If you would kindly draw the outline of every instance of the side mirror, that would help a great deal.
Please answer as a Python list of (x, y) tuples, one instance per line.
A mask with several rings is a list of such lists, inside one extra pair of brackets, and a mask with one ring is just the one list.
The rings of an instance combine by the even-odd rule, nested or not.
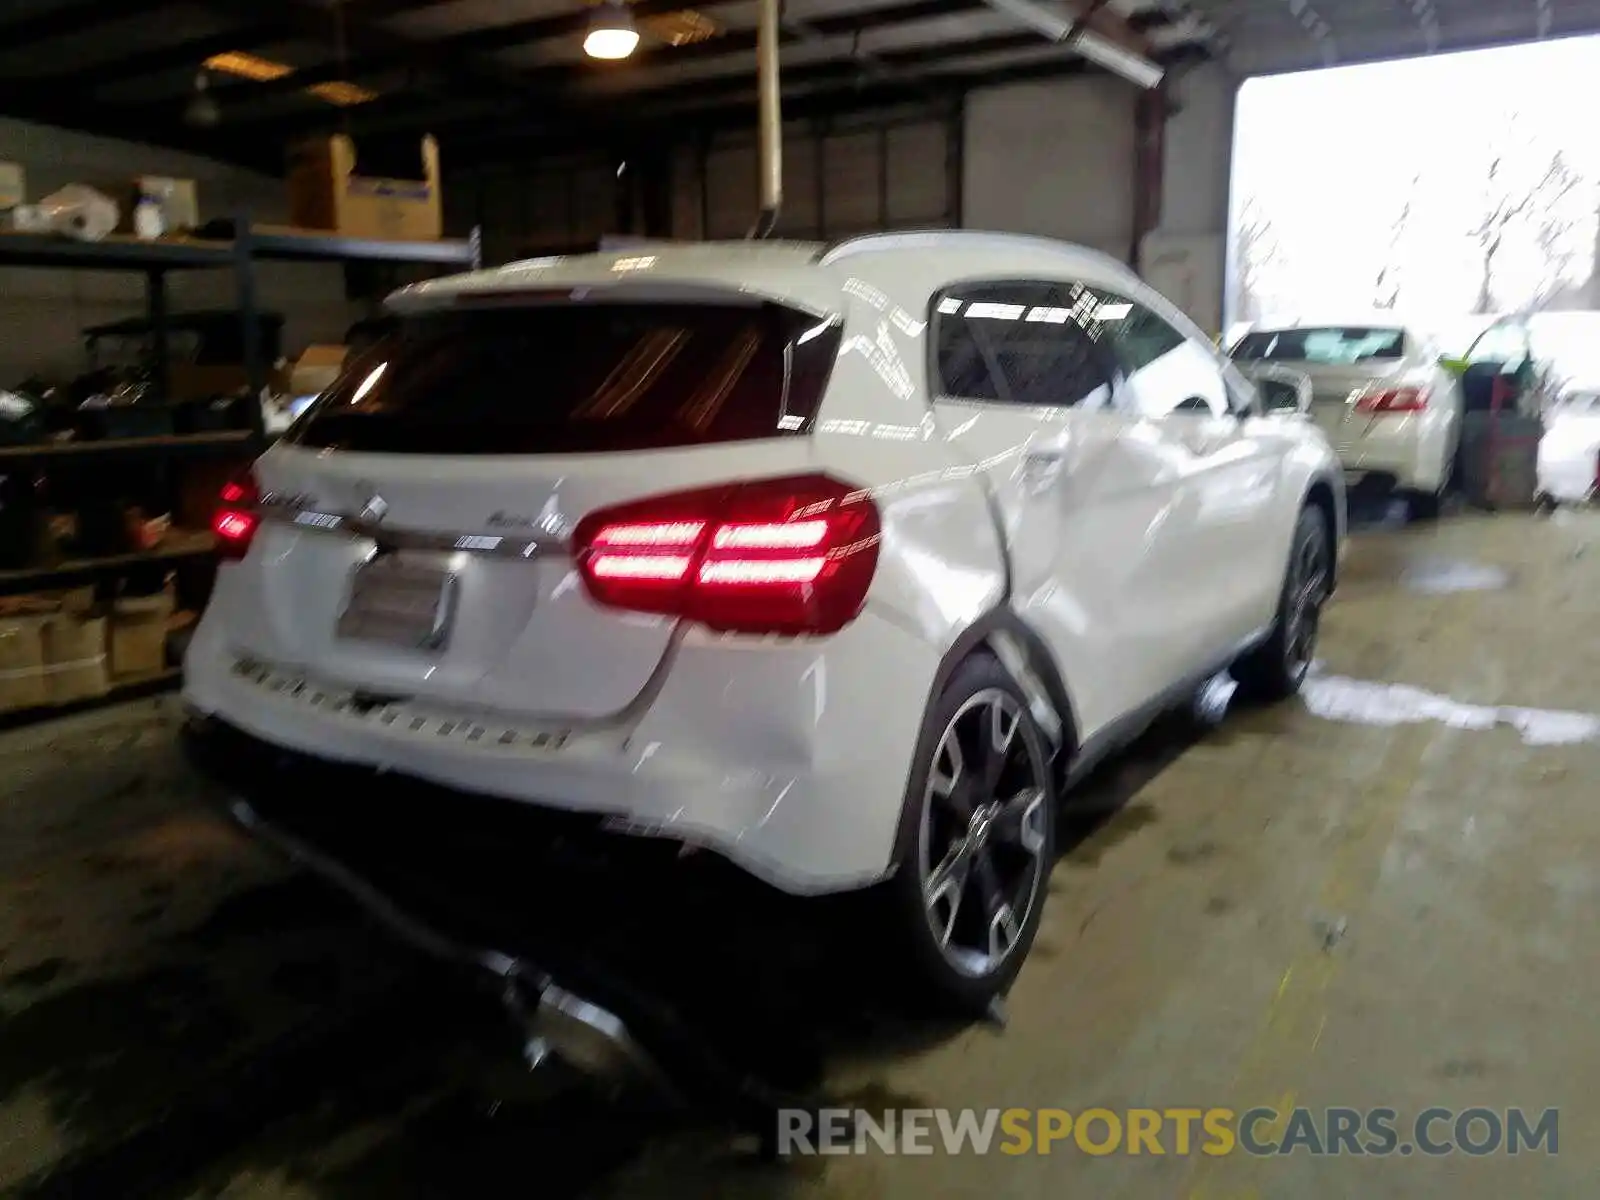
[(1448, 355), (1441, 355), (1438, 361), (1441, 368), (1458, 377), (1464, 374), (1469, 364), (1467, 358)]
[(1286, 417), (1303, 416), (1309, 412), (1312, 400), (1312, 385), (1309, 377), (1304, 373), (1287, 368), (1263, 365), (1252, 372), (1254, 385), (1261, 400), (1264, 415)]

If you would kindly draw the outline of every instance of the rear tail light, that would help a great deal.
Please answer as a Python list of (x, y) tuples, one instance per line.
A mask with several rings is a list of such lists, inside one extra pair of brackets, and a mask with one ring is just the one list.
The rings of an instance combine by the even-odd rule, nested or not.
[(757, 633), (824, 634), (837, 631), (858, 615), (875, 572), (882, 524), (876, 505), (866, 492), (822, 475), (805, 475), (663, 495), (592, 513), (579, 522), (574, 539), (577, 562), (588, 591), (598, 603), (614, 608), (679, 616), (722, 630)]
[(1388, 389), (1375, 389), (1365, 392), (1356, 403), (1356, 411), (1367, 413), (1392, 413), (1419, 412), (1427, 409), (1430, 396), (1427, 388), (1403, 387)]
[(214, 513), (211, 524), (219, 557), (227, 562), (244, 558), (260, 521), (258, 508), (259, 492), (253, 480), (249, 476), (226, 483), (220, 491), (218, 506)]

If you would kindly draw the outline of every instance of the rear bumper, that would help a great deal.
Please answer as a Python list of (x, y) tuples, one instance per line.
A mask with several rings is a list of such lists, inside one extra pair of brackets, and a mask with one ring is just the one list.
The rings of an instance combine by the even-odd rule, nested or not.
[(1334, 441), (1349, 487), (1363, 482), (1370, 488), (1385, 482), (1391, 488), (1435, 493), (1447, 483), (1454, 447), (1449, 425), (1414, 418), (1397, 416), (1372, 420), (1357, 432), (1343, 434)]
[(1559, 456), (1541, 454), (1538, 464), (1538, 491), (1556, 500), (1571, 503), (1581, 503), (1594, 497), (1600, 484), (1600, 451), (1585, 455), (1572, 454)]
[[(297, 670), (244, 661), (230, 649), (225, 619), (214, 605), (191, 643), (185, 665), (184, 699), (192, 715), (196, 756), (204, 768), (240, 789), (270, 786), (260, 764), (286, 751), (301, 761), (360, 768), (369, 780), (386, 773), (458, 790), (591, 817), (607, 832), (663, 838), (712, 850), (785, 892), (804, 894), (846, 890), (870, 885), (888, 873), (912, 754), (939, 657), (935, 649), (869, 612), (831, 639), (755, 645), (697, 634), (685, 640), (657, 697), (644, 712), (623, 722), (567, 728), (513, 718), (396, 703), (372, 708), (335, 681), (315, 679)], [(441, 817), (448, 819), (448, 798), (440, 796)], [(324, 802), (340, 803), (335, 789)]]

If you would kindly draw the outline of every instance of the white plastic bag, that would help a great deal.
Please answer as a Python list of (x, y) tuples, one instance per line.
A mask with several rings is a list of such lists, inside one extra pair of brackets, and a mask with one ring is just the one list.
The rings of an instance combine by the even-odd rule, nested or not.
[(83, 184), (69, 184), (41, 199), (35, 207), (51, 231), (80, 240), (98, 242), (116, 229), (120, 215), (117, 203), (102, 192)]

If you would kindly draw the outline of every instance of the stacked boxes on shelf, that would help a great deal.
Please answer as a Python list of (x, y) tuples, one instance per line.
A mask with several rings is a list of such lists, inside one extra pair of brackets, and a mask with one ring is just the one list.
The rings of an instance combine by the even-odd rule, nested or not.
[[(440, 241), (438, 150), (428, 138), (393, 165), (369, 147), (358, 161), (354, 146), (330, 143), (300, 159), (291, 198), (303, 217), (315, 210), (317, 229), (259, 227), (243, 212), (185, 238), (169, 232), (199, 219), (184, 181), (141, 179), (138, 195), (160, 201), (163, 235), (148, 239), (117, 232), (93, 242), (0, 226), (0, 267), (138, 272), (146, 279), (146, 313), (132, 325), (140, 335), (139, 384), (83, 409), (103, 392), (31, 392), (10, 405), (40, 418), (0, 431), (0, 711), (47, 714), (55, 707), (174, 679), (167, 658), (205, 602), (215, 570), (208, 526), (220, 484), (253, 459), (269, 440), (262, 393), (289, 390), (280, 427), (323, 385), (347, 352), (344, 347), (314, 347), (290, 372), (268, 373), (276, 347), (257, 304), (257, 263), (275, 261), (469, 268), (478, 264), (479, 240)], [(172, 270), (231, 270), (236, 283), (237, 307), (222, 314), (219, 330), (238, 330), (238, 352), (217, 361), (231, 372), (227, 379), (187, 377), (169, 336), (180, 331), (168, 304), (167, 277)], [(123, 420), (193, 394), (202, 406), (155, 428), (133, 427)], [(209, 395), (243, 384), (245, 422), (218, 417)], [(70, 607), (58, 589), (91, 583), (87, 607)], [(0, 198), (21, 192), (22, 179), (0, 164)]]
[(0, 713), (57, 707), (103, 697), (116, 687), (161, 677), (167, 673), (167, 636), (175, 605), (170, 587), (152, 596), (120, 597), (107, 604), (96, 604), (94, 586), (64, 592), (32, 594), (0, 600)]

